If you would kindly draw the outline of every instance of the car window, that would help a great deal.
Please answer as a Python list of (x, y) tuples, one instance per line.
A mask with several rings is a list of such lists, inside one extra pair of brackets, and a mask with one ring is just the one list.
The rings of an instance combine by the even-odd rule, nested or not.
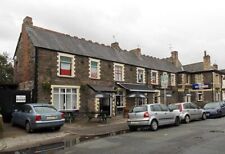
[(163, 111), (169, 111), (168, 107), (164, 104), (160, 104), (162, 112)]
[(184, 103), (186, 104), (183, 104), (184, 109), (190, 109), (190, 104), (188, 103)]
[(32, 112), (32, 108), (28, 105), (24, 105), (24, 109), (23, 112), (27, 113), (31, 113)]
[(56, 112), (57, 111), (54, 107), (48, 106), (35, 106), (34, 108), (35, 112), (39, 113), (39, 114), (43, 113), (47, 113)]
[(159, 104), (153, 104), (155, 105), (151, 105), (151, 111), (161, 111), (161, 108)]
[(197, 109), (197, 105), (196, 105), (192, 103), (190, 103), (190, 109)]

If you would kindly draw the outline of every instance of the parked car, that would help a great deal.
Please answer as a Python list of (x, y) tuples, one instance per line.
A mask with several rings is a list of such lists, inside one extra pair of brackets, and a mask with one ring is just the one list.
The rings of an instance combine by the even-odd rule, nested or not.
[(207, 117), (221, 117), (225, 115), (225, 102), (213, 102), (205, 104), (204, 109), (206, 112)]
[(31, 132), (34, 130), (42, 128), (52, 128), (56, 130), (59, 130), (64, 124), (65, 119), (64, 118), (64, 114), (60, 112), (57, 111), (52, 105), (46, 104), (41, 104), (35, 103), (37, 104), (22, 104), (16, 107), (18, 108), (12, 114), (12, 125), (19, 125), (25, 128), (27, 132)]
[(206, 113), (204, 109), (202, 109), (195, 104), (191, 102), (185, 102), (181, 103), (171, 104), (170, 103), (169, 108), (175, 112), (176, 112), (180, 113), (180, 117), (183, 122), (188, 123), (193, 120), (200, 120), (198, 119), (206, 120), (207, 116), (206, 118)]
[(158, 126), (173, 124), (177, 126), (180, 125), (180, 118), (178, 113), (170, 111), (168, 107), (166, 105), (162, 104), (147, 104), (145, 105), (139, 106), (135, 106), (128, 114), (128, 118), (127, 123), (130, 130), (133, 131), (137, 130), (137, 128), (142, 127), (146, 127), (146, 126), (151, 128), (151, 130), (156, 131), (158, 128)]

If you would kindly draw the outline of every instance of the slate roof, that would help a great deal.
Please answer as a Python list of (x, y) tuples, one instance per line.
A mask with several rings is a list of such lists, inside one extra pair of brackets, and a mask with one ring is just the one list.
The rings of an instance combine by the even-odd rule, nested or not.
[[(194, 72), (198, 72), (205, 71), (204, 68), (203, 62), (197, 62), (199, 63), (194, 63), (186, 65), (183, 65), (183, 71), (192, 72), (190, 73)], [(214, 70), (213, 67), (209, 70)]]
[(132, 65), (140, 67), (148, 68), (157, 70), (161, 70), (171, 72), (177, 72), (181, 70), (176, 67), (172, 64), (172, 63), (165, 59), (160, 59), (148, 56), (142, 55), (139, 57), (133, 53), (125, 50), (116, 50), (108, 46), (101, 44), (96, 43), (75, 37), (60, 33), (44, 29), (39, 27), (33, 26), (29, 27), (26, 27), (26, 31), (27, 31), (32, 43), (35, 47), (40, 47), (52, 50), (65, 52), (77, 55), (79, 55), (106, 60), (120, 63)]

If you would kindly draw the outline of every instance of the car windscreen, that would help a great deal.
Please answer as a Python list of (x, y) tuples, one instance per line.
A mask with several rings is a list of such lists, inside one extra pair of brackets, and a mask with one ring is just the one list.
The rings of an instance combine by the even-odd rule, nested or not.
[(54, 107), (48, 106), (35, 106), (34, 109), (37, 113), (42, 114), (43, 113), (47, 113), (56, 112), (57, 111)]
[(204, 106), (205, 109), (213, 109), (219, 107), (219, 102), (215, 102), (217, 103), (209, 103)]
[(132, 111), (133, 112), (143, 112), (147, 111), (147, 106), (137, 106), (139, 107), (134, 107)]

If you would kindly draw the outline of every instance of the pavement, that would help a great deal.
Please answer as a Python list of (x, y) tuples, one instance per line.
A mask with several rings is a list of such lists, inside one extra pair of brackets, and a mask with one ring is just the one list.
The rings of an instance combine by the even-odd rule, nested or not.
[(32, 133), (26, 133), (25, 129), (24, 128), (16, 127), (12, 127), (11, 124), (4, 124), (3, 130), (4, 129), (3, 133), (0, 133), (0, 153), (2, 152), (28, 148), (28, 147), (32, 147), (42, 145), (59, 141), (63, 141), (63, 139), (69, 136), (78, 137), (82, 137), (95, 136), (107, 134), (117, 132), (128, 129), (126, 122), (127, 119), (122, 117), (123, 116), (118, 116), (116, 117), (108, 118), (107, 123), (103, 122), (98, 119), (93, 119), (89, 121), (88, 119), (84, 118), (79, 119), (75, 119), (75, 121), (71, 123), (65, 123), (61, 130), (59, 131), (42, 130)]

